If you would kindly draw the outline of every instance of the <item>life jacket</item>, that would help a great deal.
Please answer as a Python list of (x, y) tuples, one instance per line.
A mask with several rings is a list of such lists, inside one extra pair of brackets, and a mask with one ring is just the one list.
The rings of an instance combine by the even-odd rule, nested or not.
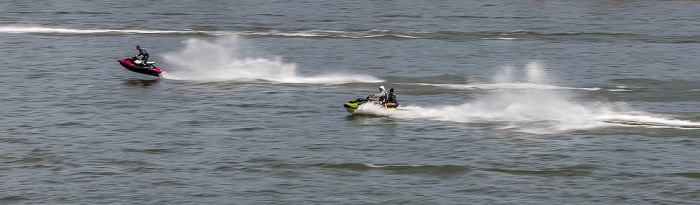
[(390, 92), (387, 96), (387, 98), (385, 102), (398, 103), (397, 100), (396, 95), (392, 92)]

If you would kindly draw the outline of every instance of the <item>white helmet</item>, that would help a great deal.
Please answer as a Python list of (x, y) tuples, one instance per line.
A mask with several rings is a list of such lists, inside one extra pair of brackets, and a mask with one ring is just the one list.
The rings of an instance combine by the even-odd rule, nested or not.
[(385, 90), (384, 86), (380, 86), (379, 89), (381, 90)]

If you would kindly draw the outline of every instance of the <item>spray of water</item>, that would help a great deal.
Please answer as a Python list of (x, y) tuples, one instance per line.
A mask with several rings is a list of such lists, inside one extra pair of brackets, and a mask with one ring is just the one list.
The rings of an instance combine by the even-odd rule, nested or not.
[(392, 112), (367, 110), (364, 112), (376, 112), (376, 114), (400, 118), (415, 118), (462, 123), (488, 123), (502, 128), (532, 133), (553, 133), (613, 126), (655, 126), (696, 129), (700, 128), (700, 123), (687, 121), (670, 119), (639, 111), (635, 111), (623, 103), (595, 102), (578, 102), (571, 97), (568, 89), (550, 89), (557, 86), (551, 85), (551, 77), (547, 75), (545, 66), (539, 61), (533, 61), (522, 67), (508, 66), (503, 68), (493, 79), (493, 88), (489, 94), (464, 104), (433, 107), (407, 106), (412, 110), (408, 112)]
[(313, 76), (301, 76), (296, 73), (296, 64), (283, 62), (280, 57), (267, 58), (259, 57), (251, 57), (251, 47), (245, 45), (241, 38), (235, 35), (218, 37), (214, 42), (195, 39), (184, 40), (185, 48), (179, 52), (164, 54), (164, 60), (169, 64), (168, 72), (164, 77), (169, 79), (207, 81), (264, 81), (278, 83), (340, 84), (354, 82), (367, 82), (371, 83), (382, 82), (382, 80), (368, 75), (329, 74)]

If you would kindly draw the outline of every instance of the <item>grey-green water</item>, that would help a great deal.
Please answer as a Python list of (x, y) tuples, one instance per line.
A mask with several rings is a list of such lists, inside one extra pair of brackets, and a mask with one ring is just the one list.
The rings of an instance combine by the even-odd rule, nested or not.
[[(0, 47), (4, 72), (0, 77), (0, 204), (522, 204), (695, 204), (700, 198), (700, 138), (700, 85), (697, 65), (700, 48), (698, 1), (303, 1), (126, 1), (0, 1)], [(341, 104), (376, 91), (379, 85), (396, 88), (400, 103), (410, 112), (389, 112), (368, 108), (361, 110), (366, 115), (349, 115)], [(167, 75), (157, 78), (126, 71), (116, 60), (135, 55), (137, 43), (145, 47)]]

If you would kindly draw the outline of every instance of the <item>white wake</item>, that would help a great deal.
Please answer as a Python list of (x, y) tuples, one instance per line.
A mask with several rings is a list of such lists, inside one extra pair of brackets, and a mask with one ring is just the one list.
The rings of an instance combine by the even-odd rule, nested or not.
[(243, 45), (242, 39), (235, 35), (231, 35), (218, 38), (212, 42), (196, 39), (184, 40), (185, 48), (180, 51), (163, 55), (164, 59), (171, 67), (167, 68), (168, 74), (164, 78), (183, 80), (212, 81), (265, 81), (275, 83), (321, 84), (339, 84), (355, 82), (363, 82), (370, 83), (383, 82), (383, 80), (367, 75), (346, 74), (342, 73), (321, 74), (313, 76), (303, 76), (297, 74), (297, 67), (295, 63), (285, 63), (281, 57), (266, 58), (262, 57), (251, 57), (248, 51), (241, 50), (249, 47)]
[(533, 61), (522, 67), (506, 66), (492, 80), (488, 87), (488, 94), (473, 101), (455, 105), (423, 106), (406, 106), (412, 111), (408, 112), (394, 112), (376, 113), (380, 115), (386, 115), (392, 117), (410, 119), (425, 119), (461, 123), (486, 123), (498, 125), (502, 128), (532, 133), (553, 133), (580, 130), (584, 130), (614, 126), (636, 126), (690, 129), (700, 129), (700, 122), (681, 120), (636, 110), (624, 103), (601, 102), (597, 101), (589, 102), (582, 102), (575, 99), (568, 92), (575, 89), (553, 85), (550, 81), (552, 77), (547, 74), (545, 66), (539, 61)]

